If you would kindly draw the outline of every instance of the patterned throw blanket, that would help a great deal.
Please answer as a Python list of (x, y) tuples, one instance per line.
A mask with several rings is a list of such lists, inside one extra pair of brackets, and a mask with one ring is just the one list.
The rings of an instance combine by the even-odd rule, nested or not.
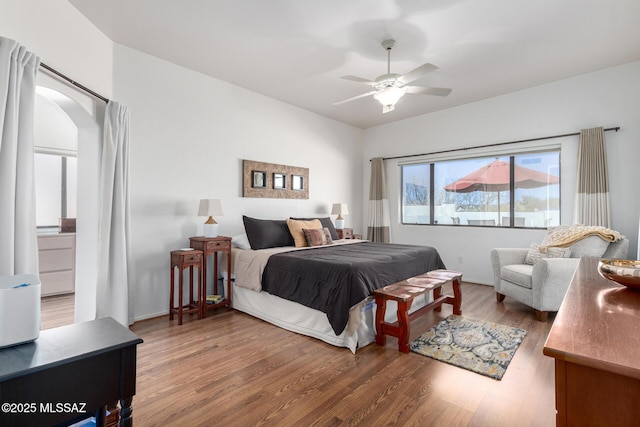
[(573, 225), (565, 227), (561, 226), (549, 229), (545, 238), (543, 245), (539, 246), (539, 250), (543, 250), (550, 247), (568, 247), (580, 240), (586, 237), (595, 235), (608, 242), (615, 242), (621, 240), (624, 236), (619, 232), (600, 226)]

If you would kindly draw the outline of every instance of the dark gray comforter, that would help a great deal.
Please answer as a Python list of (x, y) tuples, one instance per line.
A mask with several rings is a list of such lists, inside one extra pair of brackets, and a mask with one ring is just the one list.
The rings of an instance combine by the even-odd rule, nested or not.
[(264, 270), (262, 278), (262, 290), (285, 299), (297, 302), (326, 313), (329, 321), (336, 335), (341, 334), (347, 324), (350, 308), (372, 294), (375, 289), (436, 269), (446, 268), (435, 248), (423, 246), (363, 242), (345, 245), (326, 246), (305, 250), (282, 253), (271, 256)]

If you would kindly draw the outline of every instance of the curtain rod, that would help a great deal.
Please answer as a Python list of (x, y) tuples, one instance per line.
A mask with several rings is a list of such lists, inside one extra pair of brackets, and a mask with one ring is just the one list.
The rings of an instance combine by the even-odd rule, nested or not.
[(60, 72), (45, 64), (41, 62), (40, 65), (41, 67), (54, 74), (75, 86), (108, 104), (109, 99), (95, 92), (83, 85), (73, 80)]
[[(460, 151), (464, 151), (473, 149), (486, 148), (518, 143), (535, 141), (558, 138), (570, 136), (575, 136), (580, 135), (580, 132), (576, 132), (570, 133), (534, 138), (505, 142), (462, 148), (446, 150), (434, 152), (399, 156), (389, 157), (383, 157), (383, 160), (387, 160), (405, 158), (425, 156), (430, 155), (447, 153)], [(605, 132), (610, 131), (616, 131), (621, 130), (619, 126), (615, 127), (609, 128), (604, 129)]]

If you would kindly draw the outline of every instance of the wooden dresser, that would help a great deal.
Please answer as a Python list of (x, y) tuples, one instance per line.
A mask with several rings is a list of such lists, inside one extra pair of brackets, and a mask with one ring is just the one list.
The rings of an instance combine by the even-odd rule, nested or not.
[(582, 258), (543, 348), (543, 354), (555, 358), (556, 426), (638, 426), (640, 418), (640, 292), (631, 291), (616, 283), (602, 278), (597, 271), (598, 258)]

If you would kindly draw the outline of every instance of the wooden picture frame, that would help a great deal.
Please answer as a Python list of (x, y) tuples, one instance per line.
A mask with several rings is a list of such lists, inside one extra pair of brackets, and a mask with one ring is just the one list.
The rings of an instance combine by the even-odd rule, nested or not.
[[(300, 199), (309, 199), (309, 168), (261, 162), (243, 159), (243, 185), (242, 197), (263, 198)], [(294, 179), (296, 183), (296, 189), (293, 188)]]

